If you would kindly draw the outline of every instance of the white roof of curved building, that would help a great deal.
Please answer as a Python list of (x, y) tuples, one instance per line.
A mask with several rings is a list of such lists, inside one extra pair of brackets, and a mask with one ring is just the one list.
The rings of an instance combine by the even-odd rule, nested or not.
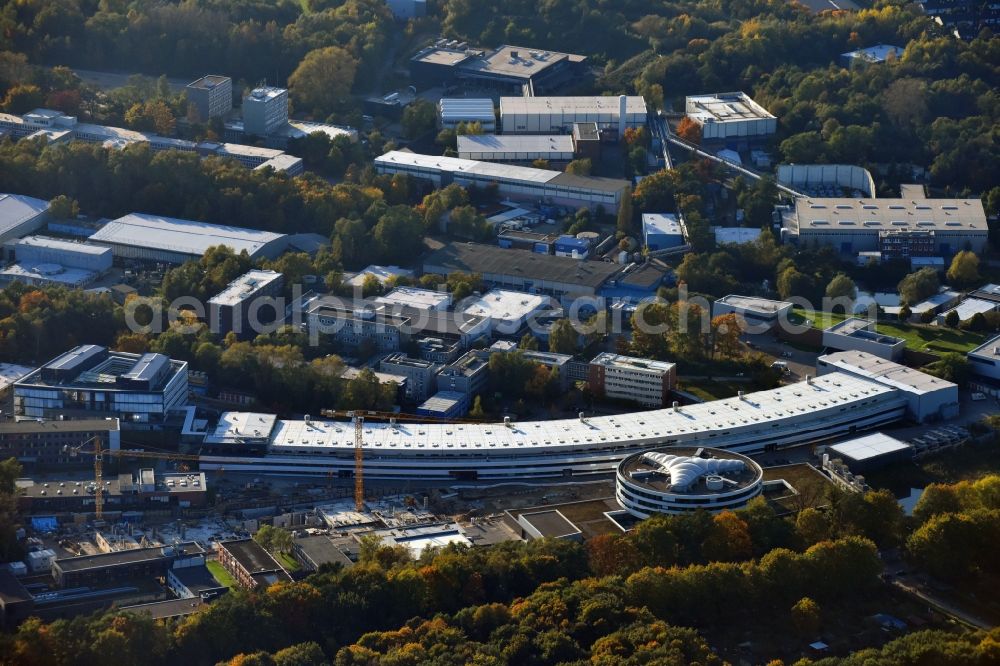
[[(612, 416), (514, 423), (508, 428), (502, 423), (469, 424), (407, 423), (390, 424), (365, 422), (365, 447), (371, 449), (429, 450), (452, 454), (467, 450), (490, 450), (527, 447), (560, 448), (606, 447), (617, 443), (661, 445), (669, 437), (716, 433), (724, 437), (729, 431), (784, 420), (798, 423), (823, 410), (832, 410), (862, 401), (898, 396), (897, 390), (877, 382), (841, 373), (830, 373), (811, 380), (734, 398), (683, 407), (678, 410), (664, 409)], [(283, 449), (301, 452), (354, 446), (354, 428), (349, 422), (315, 421), (310, 422), (282, 420), (277, 423), (271, 443), (272, 455)]]
[(735, 459), (701, 458), (693, 456), (681, 456), (657, 452), (643, 454), (645, 460), (660, 466), (662, 470), (671, 476), (671, 488), (675, 490), (686, 490), (696, 483), (702, 476), (741, 472), (747, 467), (742, 460)]

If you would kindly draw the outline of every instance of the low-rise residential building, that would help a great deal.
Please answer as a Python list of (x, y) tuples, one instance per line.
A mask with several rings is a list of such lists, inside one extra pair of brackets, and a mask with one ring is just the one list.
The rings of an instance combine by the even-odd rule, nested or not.
[(239, 339), (251, 339), (260, 334), (275, 330), (280, 313), (275, 299), (280, 295), (284, 284), (283, 274), (268, 270), (254, 269), (242, 275), (228, 285), (223, 291), (209, 299), (209, 328), (218, 335), (224, 336), (230, 332), (235, 333)]
[(866, 352), (887, 360), (897, 361), (902, 359), (906, 344), (904, 339), (878, 333), (876, 329), (876, 322), (858, 318), (852, 317), (831, 326), (823, 331), (822, 344), (829, 349), (842, 351), (853, 350)]
[(676, 365), (672, 363), (645, 359), (604, 352), (591, 360), (588, 383), (592, 392), (597, 396), (632, 401), (647, 407), (660, 407), (668, 404), (670, 393), (676, 384)]
[(728, 295), (715, 301), (712, 306), (712, 316), (716, 317), (724, 314), (734, 313), (741, 317), (749, 326), (771, 328), (777, 325), (781, 321), (786, 321), (793, 307), (793, 303), (757, 297), (738, 295)]
[(233, 577), (239, 586), (247, 590), (262, 589), (278, 582), (290, 582), (291, 578), (282, 566), (265, 549), (252, 539), (243, 539), (218, 542), (217, 558), (219, 562)]
[(956, 417), (959, 410), (958, 385), (863, 351), (842, 351), (818, 357), (816, 366), (818, 375), (840, 372), (875, 381), (899, 390), (906, 398), (908, 405), (907, 411), (910, 418), (921, 423)]

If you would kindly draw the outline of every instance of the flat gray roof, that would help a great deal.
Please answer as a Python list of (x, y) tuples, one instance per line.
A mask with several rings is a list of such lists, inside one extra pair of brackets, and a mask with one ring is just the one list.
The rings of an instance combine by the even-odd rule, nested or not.
[(431, 254), (424, 260), (425, 272), (427, 267), (442, 268), (450, 272), (457, 271), (473, 273), (516, 276), (522, 278), (577, 284), (596, 289), (622, 270), (620, 265), (598, 261), (591, 261), (539, 254), (523, 250), (501, 248), (488, 245), (469, 243), (451, 243)]
[(978, 231), (986, 233), (988, 229), (984, 208), (981, 199), (887, 199), (820, 198), (812, 197), (800, 197), (795, 199), (795, 206), (791, 216), (799, 231), (855, 231), (876, 233), (882, 231), (914, 231), (957, 232)]
[(37, 216), (47, 211), (49, 206), (48, 202), (32, 197), (14, 194), (0, 194), (0, 235), (6, 234), (28, 220)]
[(149, 214), (131, 213), (108, 223), (90, 238), (91, 242), (140, 247), (198, 256), (203, 255), (211, 246), (226, 245), (238, 253), (245, 250), (252, 256), (262, 250), (267, 244), (282, 238), (282, 234)]
[(574, 153), (573, 138), (568, 135), (500, 135), (484, 134), (482, 135), (462, 135), (457, 137), (457, 146), (459, 154), (470, 152), (499, 152), (554, 153)]
[(55, 564), (64, 572), (119, 566), (140, 562), (160, 559), (173, 556), (173, 550), (177, 549), (187, 555), (193, 555), (204, 554), (205, 550), (194, 541), (171, 545), (158, 546), (75, 557), (56, 559)]

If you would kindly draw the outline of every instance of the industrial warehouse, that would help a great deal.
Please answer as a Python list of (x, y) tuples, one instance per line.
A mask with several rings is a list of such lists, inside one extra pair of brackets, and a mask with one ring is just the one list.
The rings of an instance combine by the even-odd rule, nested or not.
[(228, 247), (237, 254), (245, 250), (251, 258), (274, 258), (287, 248), (287, 239), (284, 235), (275, 233), (139, 213), (132, 213), (108, 223), (89, 238), (90, 242), (111, 247), (116, 258), (180, 264), (186, 261), (201, 258), (210, 247), (221, 245)]
[(802, 245), (811, 244), (829, 245), (842, 254), (853, 254), (864, 251), (880, 251), (884, 256), (895, 252), (888, 246), (904, 243), (921, 247), (913, 251), (906, 251), (904, 256), (932, 256), (947, 257), (966, 249), (982, 254), (988, 239), (987, 221), (982, 201), (978, 198), (962, 199), (933, 199), (926, 197), (922, 186), (903, 186), (905, 194), (902, 198), (884, 199), (823, 198), (797, 197), (794, 204), (782, 212), (782, 240)]

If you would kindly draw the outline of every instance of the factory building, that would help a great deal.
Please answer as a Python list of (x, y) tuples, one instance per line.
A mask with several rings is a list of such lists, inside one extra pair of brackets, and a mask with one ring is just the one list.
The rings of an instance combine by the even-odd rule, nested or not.
[(844, 351), (820, 356), (817, 360), (817, 374), (822, 375), (833, 372), (840, 374), (847, 373), (858, 377), (870, 379), (895, 388), (906, 398), (908, 417), (920, 423), (930, 422), (956, 417), (959, 411), (958, 385), (863, 351)]
[(458, 156), (462, 159), (485, 161), (514, 162), (532, 162), (536, 160), (544, 160), (550, 163), (568, 162), (574, 159), (575, 151), (573, 137), (569, 135), (503, 135), (483, 134), (481, 135), (461, 135), (457, 137)]
[(756, 297), (737, 295), (728, 295), (712, 303), (712, 316), (716, 317), (725, 314), (734, 313), (741, 317), (749, 326), (762, 327), (769, 329), (777, 325), (781, 321), (786, 321), (793, 307), (792, 303)]
[(291, 578), (281, 565), (261, 546), (252, 539), (242, 539), (240, 540), (223, 541), (218, 543), (217, 557), (219, 562), (233, 577), (239, 586), (248, 590), (263, 589), (277, 582), (291, 582)]
[(265, 86), (252, 89), (243, 100), (242, 107), (243, 129), (246, 134), (264, 137), (274, 132), (288, 124), (288, 90), (281, 88)]
[(670, 393), (676, 384), (676, 364), (603, 352), (590, 361), (588, 384), (594, 395), (608, 398), (631, 401), (647, 407), (662, 407), (668, 405)]
[(189, 106), (193, 107), (198, 122), (205, 123), (212, 118), (224, 116), (232, 110), (233, 104), (233, 87), (231, 78), (218, 75), (206, 75), (188, 84), (185, 88)]
[(582, 207), (595, 208), (602, 205), (607, 212), (616, 212), (629, 183), (624, 180), (590, 176), (579, 176), (551, 170), (397, 151), (391, 151), (373, 160), (379, 174), (405, 174), (414, 178), (431, 181), (438, 189), (455, 182), (464, 187), (474, 186), (485, 187), (495, 185), (500, 196), (519, 201), (544, 202), (576, 208)]
[(556, 90), (565, 85), (575, 83), (588, 75), (587, 57), (583, 56), (505, 45), (493, 50), (473, 48), (466, 43), (455, 40), (440, 39), (432, 45), (420, 50), (410, 59), (410, 75), (414, 85), (424, 88), (439, 86), (450, 87), (457, 84), (481, 88), (489, 88), (515, 94), (534, 95)]
[(752, 499), (763, 492), (763, 470), (756, 462), (745, 456), (733, 452), (711, 448), (669, 447), (630, 455), (620, 462), (616, 469), (616, 500), (624, 509), (637, 518), (644, 519), (656, 514), (683, 514), (701, 509), (712, 513), (743, 508)]
[(55, 358), (14, 384), (14, 410), (16, 415), (35, 418), (84, 417), (117, 417), (125, 424), (150, 424), (162, 422), (170, 411), (186, 404), (188, 396), (188, 368), (186, 362), (172, 360), (163, 354), (149, 353), (141, 355), (114, 351), (95, 345), (82, 345)]
[(287, 248), (287, 237), (281, 234), (141, 213), (131, 213), (108, 223), (89, 238), (91, 243), (111, 247), (115, 257), (119, 259), (181, 264), (187, 261), (200, 259), (211, 246), (225, 245), (237, 254), (246, 251), (251, 258), (276, 258)]
[(642, 217), (644, 244), (652, 252), (666, 250), (683, 246), (686, 242), (686, 229), (683, 221), (677, 214), (663, 213), (644, 213)]
[[(904, 241), (936, 256), (948, 257), (966, 248), (981, 254), (987, 244), (988, 230), (985, 212), (981, 199), (930, 199), (920, 195), (924, 190), (919, 187), (907, 191), (911, 196), (895, 199), (870, 199), (801, 197), (796, 199), (794, 205), (782, 211), (782, 239), (802, 246), (829, 245), (842, 254), (851, 255), (864, 251), (882, 251), (884, 245), (891, 254), (891, 247)], [(927, 238), (932, 238), (933, 245), (927, 246)], [(912, 242), (906, 234), (914, 234)]]
[(971, 370), (973, 374), (995, 380), (1000, 380), (1000, 335), (989, 340), (980, 346), (968, 353), (967, 357), (969, 361)]
[(439, 116), (439, 126), (444, 129), (457, 129), (460, 124), (470, 125), (478, 122), (485, 134), (492, 134), (496, 132), (496, 117), (492, 98), (442, 98), (438, 104)]
[(16, 262), (0, 271), (0, 281), (9, 283), (16, 281), (31, 285), (61, 284), (74, 287), (86, 286), (112, 267), (113, 255), (110, 248), (40, 236), (29, 236), (6, 244), (7, 255)]
[(702, 128), (702, 141), (760, 138), (772, 135), (776, 132), (776, 118), (742, 91), (707, 95), (689, 96), (685, 98), (685, 114)]
[(93, 440), (100, 437), (101, 448), (117, 451), (120, 447), (119, 419), (115, 418), (83, 418), (71, 420), (61, 420), (31, 419), (0, 422), (0, 459), (15, 458), (23, 465), (29, 465), (34, 469), (45, 468), (92, 467), (93, 459), (85, 455), (73, 455), (70, 450), (81, 447), (85, 450), (93, 450)]
[(623, 136), (626, 129), (645, 127), (648, 120), (648, 112), (643, 96), (622, 96), (617, 97), (605, 96), (570, 97), (500, 97), (501, 126), (503, 134), (572, 134), (575, 125), (581, 123), (596, 123), (599, 130), (616, 130), (619, 138)]
[[(821, 377), (720, 401), (630, 414), (543, 421), (463, 424), (419, 423), (400, 428), (396, 424), (365, 422), (365, 447), (375, 455), (364, 457), (365, 478), (426, 480), (527, 479), (610, 474), (624, 456), (663, 446), (709, 446), (746, 453), (770, 451), (891, 424), (905, 416), (908, 401), (902, 390), (881, 381), (833, 371)], [(350, 475), (354, 464), (354, 428), (349, 422), (280, 420), (274, 425), (266, 455), (202, 455), (199, 469), (259, 474)]]
[(0, 194), (0, 244), (19, 238), (37, 231), (47, 222), (49, 203), (36, 198), (14, 194)]
[(504, 249), (492, 246), (470, 243), (451, 243), (424, 258), (423, 272), (444, 275), (457, 272), (480, 274), (485, 283), (493, 287), (532, 294), (544, 294), (568, 303), (577, 297), (597, 296), (602, 287), (623, 270), (620, 265), (596, 261), (582, 261), (564, 257), (552, 257), (522, 250)]
[(284, 315), (275, 299), (281, 295), (284, 279), (282, 274), (269, 270), (254, 269), (234, 280), (223, 291), (209, 299), (209, 329), (216, 334), (224, 337), (231, 331), (244, 340), (255, 338), (259, 334), (270, 332), (277, 328), (276, 321)]
[(906, 345), (904, 339), (877, 333), (876, 322), (852, 317), (829, 327), (823, 331), (822, 344), (830, 350), (847, 351), (852, 350), (865, 352), (886, 360), (897, 361), (902, 359)]

